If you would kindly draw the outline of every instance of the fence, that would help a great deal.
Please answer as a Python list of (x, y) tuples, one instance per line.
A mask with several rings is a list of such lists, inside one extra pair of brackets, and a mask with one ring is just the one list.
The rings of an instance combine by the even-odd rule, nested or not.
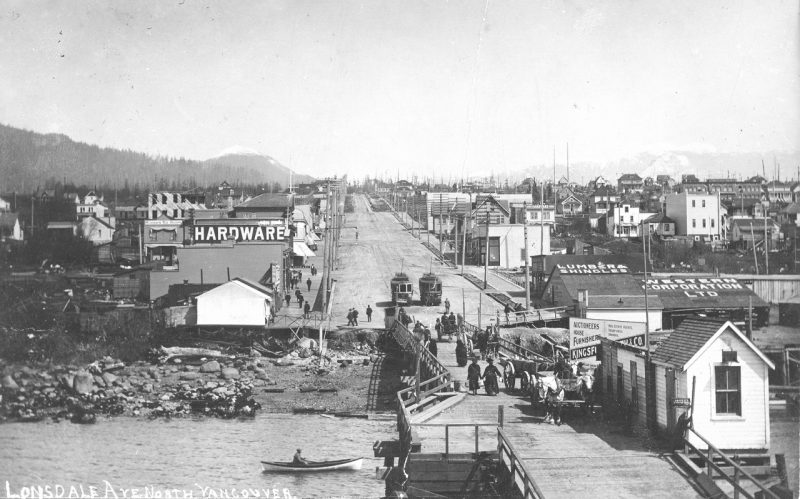
[[(684, 439), (685, 445), (703, 459), (706, 465), (706, 473), (710, 479), (714, 477), (714, 470), (723, 479), (732, 485), (734, 490), (734, 499), (738, 499), (741, 496), (751, 499), (759, 497), (779, 499), (779, 497), (758, 480), (748, 473), (737, 463), (731, 459), (702, 436), (690, 427), (688, 427)], [(707, 445), (707, 449), (705, 452), (698, 449), (688, 441), (690, 432)], [(748, 480), (758, 488), (760, 492), (754, 495), (745, 489), (740, 483), (741, 480)], [(727, 465), (733, 468), (733, 476), (731, 477), (721, 466), (714, 462), (714, 456), (717, 456)]]
[(521, 493), (523, 499), (543, 499), (544, 495), (533, 478), (525, 468), (524, 463), (518, 458), (519, 454), (509, 440), (502, 427), (498, 427), (498, 450), (500, 462), (508, 469), (510, 476), (510, 480), (518, 489)]

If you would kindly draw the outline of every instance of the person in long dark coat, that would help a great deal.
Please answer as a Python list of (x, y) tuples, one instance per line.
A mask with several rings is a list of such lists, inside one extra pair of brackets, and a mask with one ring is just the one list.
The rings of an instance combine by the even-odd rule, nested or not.
[(473, 395), (477, 395), (477, 390), (479, 386), (479, 380), (481, 376), (481, 370), (478, 361), (477, 357), (473, 357), (473, 362), (469, 365), (467, 377), (469, 388)]
[(488, 360), (488, 364), (485, 368), (482, 377), (485, 382), (484, 384), (487, 395), (497, 395), (499, 392), (498, 378), (502, 375), (493, 363), (491, 356)]
[(457, 338), (457, 343), (455, 352), (458, 366), (461, 367), (467, 365), (467, 349), (463, 334), (459, 334)]

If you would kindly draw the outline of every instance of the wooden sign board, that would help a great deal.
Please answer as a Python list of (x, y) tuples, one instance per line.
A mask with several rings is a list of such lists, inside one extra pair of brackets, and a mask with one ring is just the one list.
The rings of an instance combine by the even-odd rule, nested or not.
[(675, 407), (690, 407), (691, 405), (691, 400), (688, 398), (676, 398), (672, 400), (672, 405)]

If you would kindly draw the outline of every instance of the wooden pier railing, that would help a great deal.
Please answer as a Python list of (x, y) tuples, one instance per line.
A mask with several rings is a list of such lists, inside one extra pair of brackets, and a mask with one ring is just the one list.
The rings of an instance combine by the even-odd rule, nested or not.
[[(400, 439), (401, 455), (397, 463), (402, 476), (407, 476), (405, 470), (411, 451), (414, 436), (412, 427), (432, 426), (443, 427), (445, 432), (445, 456), (450, 454), (450, 427), (474, 427), (475, 449), (476, 459), (480, 451), (479, 438), (479, 428), (483, 426), (496, 426), (498, 430), (498, 441), (497, 448), (501, 459), (509, 470), (513, 484), (518, 488), (523, 498), (540, 499), (544, 496), (527, 470), (503, 432), (502, 408), (499, 408), (498, 423), (456, 423), (442, 424), (413, 422), (412, 418), (414, 414), (420, 412), (430, 403), (437, 402), (444, 393), (452, 390), (451, 373), (422, 344), (409, 330), (397, 320), (389, 331), (401, 348), (414, 355), (417, 363), (417, 380), (414, 385), (397, 392), (397, 426)], [(465, 323), (465, 328), (469, 330), (476, 327)]]
[(498, 451), (500, 460), (509, 472), (511, 482), (519, 491), (522, 495), (522, 499), (543, 499), (544, 495), (533, 478), (525, 468), (524, 463), (518, 458), (519, 454), (509, 440), (502, 427), (498, 427)]
[[(740, 465), (730, 458), (705, 438), (690, 427), (686, 431), (684, 438), (684, 443), (688, 449), (690, 449), (704, 460), (706, 467), (706, 473), (708, 477), (713, 479), (715, 475), (714, 472), (733, 486), (734, 499), (737, 499), (742, 496), (749, 499), (754, 499), (757, 497), (761, 497), (773, 499), (779, 499), (779, 497), (762, 483), (747, 472)], [(692, 434), (708, 446), (706, 450), (700, 450), (690, 442), (690, 434)], [(755, 494), (752, 494), (740, 484), (742, 480), (750, 481), (760, 491)], [(718, 464), (714, 460), (716, 455), (728, 466), (732, 467), (733, 471), (733, 477), (729, 474)]]
[(549, 363), (553, 360), (542, 355), (515, 343), (512, 341), (505, 338), (499, 338), (497, 342), (498, 344), (498, 348), (514, 356), (524, 358), (528, 360), (533, 360), (537, 362)]

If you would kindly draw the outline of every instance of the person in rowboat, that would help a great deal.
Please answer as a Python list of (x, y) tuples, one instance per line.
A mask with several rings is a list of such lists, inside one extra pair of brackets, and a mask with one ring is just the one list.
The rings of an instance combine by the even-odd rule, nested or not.
[(293, 464), (302, 466), (306, 466), (308, 465), (308, 461), (304, 458), (303, 458), (301, 454), (302, 450), (298, 448), (295, 453), (293, 459)]

